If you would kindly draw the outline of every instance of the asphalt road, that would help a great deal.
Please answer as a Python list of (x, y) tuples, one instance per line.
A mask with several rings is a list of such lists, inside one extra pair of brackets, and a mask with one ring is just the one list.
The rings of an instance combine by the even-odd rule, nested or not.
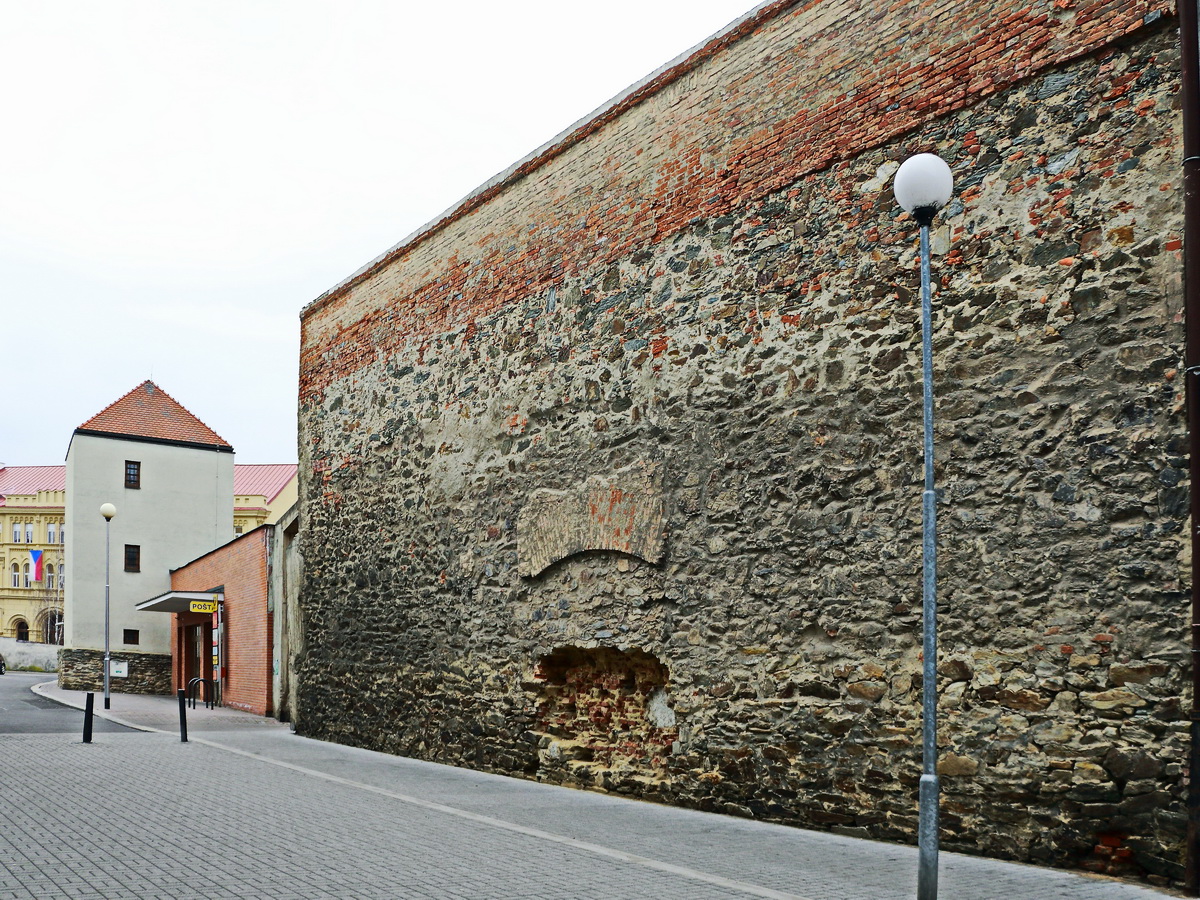
[[(16, 672), (10, 670), (0, 677), (0, 734), (62, 734), (77, 733), (82, 741), (83, 713), (32, 693), (31, 688), (34, 684), (54, 679), (53, 674)], [(93, 733), (133, 732), (133, 730), (95, 716), (93, 722)], [(97, 709), (102, 705), (103, 697), (97, 693), (95, 700)]]

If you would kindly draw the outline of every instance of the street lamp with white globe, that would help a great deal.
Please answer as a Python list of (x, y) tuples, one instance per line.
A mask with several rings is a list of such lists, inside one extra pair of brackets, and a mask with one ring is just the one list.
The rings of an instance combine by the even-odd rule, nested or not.
[(936, 213), (949, 202), (953, 191), (953, 177), (948, 164), (935, 154), (923, 153), (909, 158), (897, 170), (893, 183), (895, 198), (920, 226), (920, 260), (921, 272), (924, 450), (923, 533), (923, 667), (922, 732), (923, 760), (919, 791), (919, 823), (918, 900), (936, 900), (938, 872), (938, 826), (939, 784), (937, 772), (936, 722), (937, 704), (936, 505), (934, 476), (930, 256), (929, 230)]
[(106, 522), (105, 531), (106, 538), (105, 545), (105, 622), (104, 626), (105, 640), (105, 648), (103, 679), (104, 709), (110, 709), (110, 666), (111, 662), (110, 647), (110, 528), (111, 519), (116, 515), (116, 507), (110, 503), (103, 503), (99, 509)]

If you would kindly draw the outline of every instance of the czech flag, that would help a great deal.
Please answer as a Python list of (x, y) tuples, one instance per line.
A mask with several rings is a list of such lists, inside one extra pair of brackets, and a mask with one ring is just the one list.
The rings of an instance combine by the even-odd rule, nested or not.
[(42, 581), (43, 577), (43, 551), (39, 550), (30, 550), (33, 571), (32, 578), (33, 581)]

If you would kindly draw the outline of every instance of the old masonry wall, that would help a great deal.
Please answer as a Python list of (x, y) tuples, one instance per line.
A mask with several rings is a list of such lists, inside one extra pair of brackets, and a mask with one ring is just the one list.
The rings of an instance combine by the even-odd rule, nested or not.
[(1072, 1), (860, 8), (851, 2), (780, 3), (764, 8), (305, 309), (300, 403), (304, 650), (298, 662), (297, 726), (306, 734), (423, 758), (877, 838), (914, 841), (920, 754), (920, 349), (915, 227), (895, 206), (889, 182), (901, 158), (932, 148), (952, 163), (958, 190), (934, 229), (943, 847), (1170, 881), (1181, 878), (1186, 685), (1186, 471), (1181, 376), (1178, 36), (1169, 5)]

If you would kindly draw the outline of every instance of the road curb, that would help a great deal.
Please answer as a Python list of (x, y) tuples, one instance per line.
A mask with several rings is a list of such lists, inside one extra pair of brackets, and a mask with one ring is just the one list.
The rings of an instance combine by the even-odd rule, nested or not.
[[(42, 689), (58, 683), (51, 681), (46, 681), (31, 686), (31, 691), (39, 696), (63, 706), (83, 711), (85, 707), (66, 698)], [(93, 715), (122, 726), (145, 732), (171, 734), (172, 732), (126, 720), (114, 715), (110, 712), (94, 709)]]

